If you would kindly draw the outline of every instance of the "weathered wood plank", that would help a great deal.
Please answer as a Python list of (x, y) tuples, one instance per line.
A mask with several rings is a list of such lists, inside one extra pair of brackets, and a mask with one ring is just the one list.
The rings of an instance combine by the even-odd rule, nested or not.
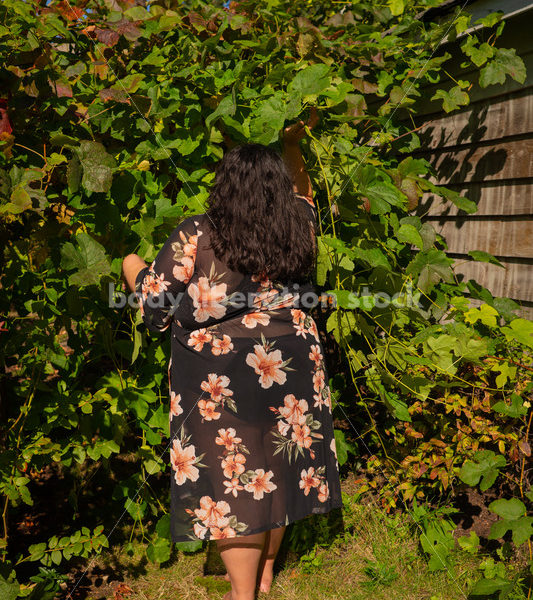
[(525, 219), (503, 220), (448, 219), (444, 217), (430, 217), (423, 220), (430, 222), (439, 234), (445, 238), (450, 252), (465, 254), (472, 250), (481, 250), (502, 257), (520, 257), (533, 260), (533, 221)]
[[(469, 183), (448, 186), (470, 200), (476, 202), (478, 209), (474, 216), (521, 215), (533, 215), (533, 195), (532, 184), (512, 180), (503, 182)], [(426, 214), (430, 216), (443, 215), (455, 215), (459, 214), (459, 209), (450, 202), (443, 201), (432, 194), (425, 194), (421, 199), (416, 213), (420, 215)]]
[(492, 264), (469, 260), (465, 261), (457, 259), (454, 268), (455, 273), (464, 275), (464, 280), (473, 279), (485, 287), (495, 296), (508, 297), (517, 300), (533, 302), (533, 262), (529, 264), (523, 262), (501, 261), (505, 268), (502, 268)]
[(450, 151), (434, 151), (424, 155), (436, 169), (437, 177), (432, 179), (436, 183), (452, 183), (479, 182), (526, 178), (533, 176), (533, 139), (526, 139), (499, 143), (477, 147), (472, 146), (464, 150)]
[(504, 137), (533, 133), (533, 87), (505, 97), (484, 101), (471, 106), (464, 110), (450, 115), (442, 114), (436, 118), (426, 122), (418, 134), (422, 148), (414, 153), (425, 152), (429, 149), (438, 148), (468, 144), (491, 140), (497, 140)]

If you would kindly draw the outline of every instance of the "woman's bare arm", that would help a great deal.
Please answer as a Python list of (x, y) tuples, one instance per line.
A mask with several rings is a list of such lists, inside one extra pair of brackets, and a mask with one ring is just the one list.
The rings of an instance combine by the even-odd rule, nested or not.
[[(300, 121), (285, 128), (283, 132), (283, 157), (293, 181), (293, 186), (295, 193), (311, 198), (313, 193), (310, 179), (306, 170), (299, 143), (305, 135), (305, 125), (303, 121)], [(318, 113), (314, 106), (311, 110), (307, 126), (311, 129), (318, 123)]]
[(131, 290), (135, 292), (135, 284), (137, 276), (142, 269), (148, 265), (141, 257), (136, 254), (130, 254), (124, 258), (122, 268), (125, 280)]

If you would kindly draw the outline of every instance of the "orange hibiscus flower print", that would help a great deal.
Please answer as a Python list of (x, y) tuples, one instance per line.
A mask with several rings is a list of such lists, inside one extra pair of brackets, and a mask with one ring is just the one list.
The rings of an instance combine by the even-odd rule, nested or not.
[(215, 355), (227, 354), (229, 352), (233, 349), (233, 344), (231, 338), (227, 334), (223, 334), (222, 338), (217, 337), (213, 339), (212, 344), (212, 353)]
[(294, 425), (292, 435), (292, 440), (296, 442), (300, 446), (308, 448), (312, 445), (312, 439), (310, 435), (311, 431), (307, 425)]
[(198, 406), (200, 413), (205, 420), (209, 421), (214, 420), (218, 420), (222, 414), (216, 411), (217, 405), (216, 403), (210, 400), (201, 399), (198, 403)]
[(183, 413), (183, 409), (181, 406), (181, 395), (171, 391), (170, 396), (170, 416), (169, 414), (170, 419), (179, 415)]
[(246, 364), (252, 367), (259, 376), (259, 382), (262, 388), (266, 389), (271, 387), (274, 382), (282, 386), (286, 381), (286, 370), (292, 370), (287, 366), (291, 358), (283, 362), (281, 351), (277, 350), (269, 351), (273, 345), (267, 342), (262, 334), (262, 344), (254, 344), (254, 353), (248, 353), (246, 360)]
[(238, 491), (242, 491), (244, 489), (244, 485), (240, 485), (240, 479), (236, 477), (228, 481), (223, 482), (224, 486), (227, 488), (224, 493), (227, 494), (231, 493), (236, 498), (238, 494)]
[(327, 481), (324, 481), (320, 486), (318, 492), (318, 500), (321, 502), (325, 502), (329, 497), (329, 487)]
[(299, 400), (292, 394), (288, 394), (284, 399), (284, 406), (279, 409), (280, 414), (285, 418), (288, 424), (293, 425), (303, 425), (306, 421), (306, 413), (308, 410), (308, 404), (306, 400)]
[(227, 376), (223, 375), (219, 376), (214, 373), (209, 373), (207, 381), (202, 381), (201, 386), (202, 390), (210, 394), (212, 401), (219, 402), (223, 401), (224, 397), (233, 395), (233, 392), (227, 387), (231, 381)]
[(304, 490), (304, 495), (308, 495), (312, 487), (318, 487), (321, 483), (319, 478), (315, 475), (315, 468), (310, 466), (308, 470), (303, 469), (301, 472), (301, 478), (299, 483), (299, 487)]
[(222, 466), (225, 477), (229, 478), (233, 478), (233, 474), (239, 475), (244, 472), (245, 468), (244, 465), (246, 462), (246, 458), (242, 453), (233, 454), (222, 460), (221, 466)]
[(269, 324), (271, 319), (269, 315), (262, 312), (252, 312), (247, 314), (242, 318), (241, 323), (245, 325), (248, 328), (254, 328), (258, 325), (263, 325), (265, 326)]
[(215, 438), (215, 443), (219, 445), (224, 445), (226, 450), (232, 451), (242, 440), (241, 438), (237, 437), (235, 428), (231, 428), (224, 429), (222, 428), (218, 430), (218, 437)]
[(174, 439), (170, 453), (171, 465), (174, 472), (174, 479), (177, 485), (181, 485), (188, 479), (194, 482), (198, 480), (199, 476), (199, 469), (195, 465), (197, 458), (195, 455), (195, 448), (192, 444), (184, 448), (182, 446), (178, 439)]
[(211, 528), (211, 539), (222, 539), (231, 538), (236, 536), (236, 532), (232, 527), (227, 526), (222, 529), (215, 527)]
[(193, 511), (206, 527), (215, 527), (222, 528), (227, 526), (229, 522), (229, 518), (225, 516), (230, 510), (230, 505), (225, 501), (214, 502), (210, 496), (203, 496), (200, 500), (200, 508)]
[(194, 272), (194, 259), (188, 256), (184, 256), (180, 264), (176, 264), (173, 268), (173, 274), (176, 279), (185, 283), (188, 283), (192, 276)]
[(269, 493), (278, 488), (276, 485), (270, 481), (274, 474), (270, 469), (267, 473), (262, 469), (256, 469), (249, 482), (244, 487), (246, 491), (253, 492), (253, 496), (255, 500), (259, 500), (263, 499), (265, 493)]
[(204, 344), (211, 342), (212, 338), (212, 334), (208, 333), (207, 328), (202, 328), (197, 330), (196, 330), (191, 333), (187, 342), (188, 345), (193, 347), (195, 351), (201, 352), (203, 348)]
[(219, 319), (225, 315), (226, 311), (226, 307), (221, 302), (226, 296), (227, 284), (223, 283), (211, 285), (207, 277), (203, 276), (198, 278), (198, 283), (190, 283), (188, 287), (188, 292), (193, 301), (195, 309), (193, 314), (197, 322), (202, 322), (212, 318)]

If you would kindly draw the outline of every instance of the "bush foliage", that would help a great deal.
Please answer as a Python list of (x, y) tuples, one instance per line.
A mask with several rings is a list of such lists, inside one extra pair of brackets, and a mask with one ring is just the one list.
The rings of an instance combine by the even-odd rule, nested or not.
[[(443, 238), (414, 212), (422, 195), (432, 194), (468, 213), (476, 211), (475, 203), (434, 182), (431, 164), (410, 154), (421, 146), (413, 116), (431, 88), (433, 99), (446, 113), (468, 105), (470, 88), (526, 79), (524, 65), (514, 50), (497, 46), (505, 22), (495, 13), (474, 24), (465, 12), (431, 13), (438, 0), (396, 0), (348, 3), (341, 11), (335, 2), (244, 1), (223, 6), (198, 0), (135, 2), (131, 0), (36, 1), (4, 0), (0, 6), (0, 231), (4, 245), (0, 289), (2, 357), (1, 383), (3, 423), (0, 489), (3, 495), (2, 597), (53, 598), (63, 563), (76, 556), (87, 557), (109, 544), (98, 509), (87, 509), (101, 484), (111, 491), (104, 508), (112, 524), (126, 510), (138, 535), (149, 537), (148, 558), (162, 562), (170, 556), (167, 505), (151, 486), (169, 475), (164, 453), (168, 437), (167, 380), (168, 342), (147, 335), (134, 309), (113, 307), (110, 285), (120, 287), (121, 258), (134, 250), (150, 261), (179, 219), (202, 212), (217, 162), (226, 150), (222, 131), (236, 142), (253, 141), (278, 147), (280, 128), (318, 106), (322, 121), (302, 144), (319, 206), (319, 255), (315, 283), (337, 301), (327, 312), (326, 328), (340, 350), (337, 367), (330, 370), (339, 463), (360, 470), (360, 492), (374, 489), (386, 509), (412, 507), (422, 532), (421, 543), (435, 569), (445, 568), (452, 526), (431, 523), (419, 501), (451, 497), (459, 486), (497, 487), (500, 497), (490, 507), (499, 516), (490, 537), (531, 549), (532, 497), (528, 475), (533, 323), (518, 316), (518, 305), (456, 275)], [(25, 549), (10, 546), (18, 521), (34, 501), (39, 479), (52, 466), (69, 482), (71, 516), (53, 524), (54, 532)], [(477, 586), (477, 593), (506, 593), (513, 584), (500, 569), (490, 568)], [(445, 68), (453, 56), (439, 45), (453, 41), (474, 79), (452, 81)], [(497, 263), (496, 258), (472, 248), (472, 259)], [(397, 299), (385, 306), (375, 299), (377, 290)], [(27, 564), (35, 567), (31, 581), (19, 582)], [(476, 549), (471, 538), (463, 546)]]

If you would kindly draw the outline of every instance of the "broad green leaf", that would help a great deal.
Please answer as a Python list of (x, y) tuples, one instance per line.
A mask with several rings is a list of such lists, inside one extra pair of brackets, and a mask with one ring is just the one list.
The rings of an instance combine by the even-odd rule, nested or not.
[(478, 308), (474, 308), (470, 309), (464, 313), (465, 322), (473, 324), (479, 321), (486, 325), (490, 327), (496, 327), (497, 325), (498, 312), (491, 306), (487, 304), (483, 304)]
[(497, 402), (492, 406), (493, 410), (501, 414), (506, 415), (513, 418), (517, 418), (528, 413), (528, 407), (524, 403), (523, 399), (516, 393), (512, 393), (510, 397), (511, 402), (510, 406), (506, 401), (501, 401)]
[(150, 561), (157, 563), (163, 563), (169, 560), (171, 552), (171, 544), (169, 540), (165, 538), (156, 537), (148, 546), (146, 550), (146, 554)]
[(404, 11), (405, 7), (404, 4), (404, 0), (388, 0), (387, 4), (393, 16), (397, 16), (401, 15)]
[(339, 466), (343, 465), (347, 462), (349, 453), (353, 453), (353, 446), (346, 439), (345, 432), (340, 430), (336, 429), (334, 431), (335, 444), (338, 462)]
[(479, 67), (486, 63), (488, 59), (494, 55), (494, 48), (487, 43), (486, 42), (479, 44), (477, 36), (468, 36), (464, 43), (460, 47), (466, 55), (469, 56), (474, 64)]
[(327, 64), (319, 63), (306, 67), (299, 71), (288, 85), (287, 90), (290, 94), (297, 94), (303, 98), (312, 95), (317, 95), (329, 88), (330, 80), (328, 73), (330, 69)]
[(462, 106), (468, 105), (469, 101), (468, 93), (462, 90), (460, 86), (454, 86), (448, 92), (439, 88), (430, 100), (434, 100), (443, 99), (443, 108), (446, 113), (450, 112)]
[(433, 288), (435, 284), (442, 280), (446, 282), (454, 281), (450, 264), (454, 263), (443, 251), (432, 248), (428, 250), (419, 252), (406, 268), (407, 273), (413, 275), (418, 275), (418, 285), (424, 292), (428, 292)]
[(497, 499), (489, 504), (489, 509), (502, 518), (508, 520), (515, 520), (526, 514), (526, 507), (518, 498), (513, 498), (511, 499)]
[(515, 49), (496, 48), (494, 51), (494, 58), (481, 70), (479, 78), (480, 86), (484, 88), (490, 85), (505, 83), (506, 76), (508, 75), (519, 83), (524, 83), (526, 76), (526, 71), (524, 63), (521, 57), (517, 56)]
[(77, 150), (78, 156), (83, 172), (81, 183), (84, 188), (91, 192), (106, 192), (110, 190), (112, 182), (113, 170), (116, 166), (116, 162), (112, 156), (106, 152), (104, 145), (98, 142), (84, 140), (80, 142), (79, 148)]
[(473, 250), (468, 252), (468, 255), (472, 257), (475, 261), (488, 262), (494, 264), (503, 268), (505, 268), (492, 254), (482, 251)]
[(110, 274), (110, 265), (103, 246), (86, 233), (80, 233), (75, 238), (75, 244), (68, 242), (61, 247), (61, 266), (68, 270), (76, 269), (76, 273), (69, 276), (69, 283), (81, 287), (99, 283), (102, 276)]
[(496, 371), (500, 373), (495, 380), (497, 387), (503, 387), (508, 380), (514, 380), (517, 371), (517, 367), (511, 365), (506, 361), (499, 363), (492, 366), (491, 370)]
[[(485, 596), (483, 597), (491, 596), (497, 592), (501, 592), (503, 594), (510, 592), (515, 586), (514, 582), (499, 577), (495, 577), (491, 579), (484, 578), (476, 582), (469, 594), (473, 596)], [(504, 595), (499, 597), (505, 597)]]
[(420, 234), (416, 228), (412, 225), (408, 224), (402, 224), (396, 233), (397, 239), (401, 242), (416, 245), (419, 249), (423, 249), (424, 243)]
[(509, 327), (502, 327), (501, 331), (509, 341), (516, 341), (530, 348), (533, 348), (533, 322), (529, 320), (521, 318), (518, 318), (511, 321)]
[(487, 450), (477, 451), (472, 460), (467, 459), (459, 471), (459, 478), (470, 486), (474, 486), (480, 483), (480, 490), (485, 491), (493, 485), (499, 473), (499, 470), (506, 465), (506, 459), (501, 455), (496, 455), (493, 451)]

